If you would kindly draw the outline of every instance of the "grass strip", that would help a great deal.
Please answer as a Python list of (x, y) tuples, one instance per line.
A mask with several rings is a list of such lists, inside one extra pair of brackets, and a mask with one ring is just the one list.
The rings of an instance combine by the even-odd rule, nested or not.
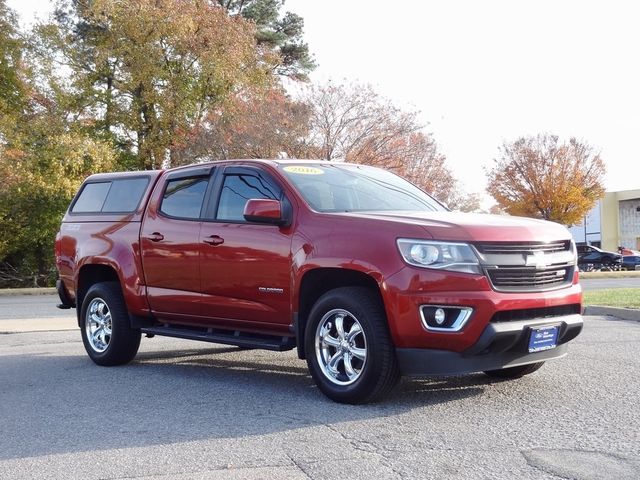
[(588, 291), (584, 292), (584, 304), (587, 305), (608, 306), (624, 308), (640, 308), (640, 288), (617, 288), (613, 289), (607, 289)]

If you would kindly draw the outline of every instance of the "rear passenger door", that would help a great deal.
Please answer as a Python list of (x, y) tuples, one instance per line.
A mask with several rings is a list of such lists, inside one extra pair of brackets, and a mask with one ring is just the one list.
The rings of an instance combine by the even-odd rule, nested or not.
[(181, 170), (169, 173), (165, 181), (156, 190), (151, 199), (142, 225), (140, 242), (142, 251), (142, 259), (149, 304), (153, 312), (178, 323), (197, 323), (197, 317), (201, 316), (200, 269), (200, 246), (199, 239), (204, 201), (208, 193), (212, 167)]

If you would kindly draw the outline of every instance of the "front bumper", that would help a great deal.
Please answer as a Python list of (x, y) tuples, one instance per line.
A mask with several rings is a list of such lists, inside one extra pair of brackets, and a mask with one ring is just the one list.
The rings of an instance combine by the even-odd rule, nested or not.
[[(400, 369), (403, 375), (412, 376), (464, 374), (534, 363), (559, 358), (567, 354), (567, 343), (578, 335), (582, 329), (584, 323), (580, 314), (519, 321), (491, 323), (486, 327), (475, 344), (461, 353), (445, 350), (414, 348), (397, 348), (396, 353)], [(558, 346), (542, 352), (528, 353), (527, 344), (531, 327), (544, 325), (559, 325)]]
[[(582, 290), (576, 279), (573, 285), (555, 290), (534, 292), (499, 292), (492, 289), (487, 278), (483, 276), (449, 272), (442, 272), (406, 267), (390, 277), (383, 285), (383, 296), (391, 335), (396, 349), (424, 349), (450, 351), (462, 354), (477, 345), (486, 328), (495, 323), (512, 323), (520, 320), (535, 321), (543, 317), (546, 323), (551, 324), (562, 317), (579, 312), (582, 304)], [(474, 309), (463, 328), (457, 331), (429, 331), (423, 326), (420, 315), (421, 305), (438, 305)]]

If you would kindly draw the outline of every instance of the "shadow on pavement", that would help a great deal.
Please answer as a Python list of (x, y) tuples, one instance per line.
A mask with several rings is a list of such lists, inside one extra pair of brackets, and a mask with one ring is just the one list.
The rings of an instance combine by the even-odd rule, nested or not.
[(109, 368), (95, 366), (74, 343), (73, 354), (60, 355), (60, 350), (27, 355), (0, 355), (0, 404), (4, 412), (0, 418), (0, 459), (16, 458), (83, 451), (147, 446), (214, 438), (234, 438), (272, 433), (314, 426), (397, 416), (416, 408), (427, 408), (431, 405), (459, 401), (482, 393), (490, 382), (481, 375), (423, 380), (403, 380), (384, 401), (372, 405), (354, 406), (337, 404), (324, 397), (316, 388), (303, 361), (297, 359), (292, 351), (284, 354), (258, 350), (242, 351), (235, 347), (142, 351), (131, 365)]

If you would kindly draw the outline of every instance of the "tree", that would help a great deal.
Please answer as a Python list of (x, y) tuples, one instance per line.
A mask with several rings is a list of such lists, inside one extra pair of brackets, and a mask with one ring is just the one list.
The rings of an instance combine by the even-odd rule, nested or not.
[(417, 120), (417, 112), (407, 112), (398, 108), (388, 99), (381, 97), (370, 86), (356, 85), (337, 85), (331, 83), (322, 86), (312, 87), (305, 98), (311, 111), (309, 143), (316, 148), (308, 149), (309, 153), (325, 160), (343, 159), (352, 162), (376, 166), (390, 170), (406, 178), (452, 208), (467, 211), (479, 209), (479, 199), (477, 195), (466, 195), (458, 188), (458, 183), (446, 163), (446, 157), (438, 151), (436, 143), (431, 134), (425, 133)]
[(230, 96), (249, 86), (268, 83), (277, 58), (256, 48), (254, 24), (240, 16), (230, 17), (226, 11), (211, 3), (197, 0), (125, 0), (117, 2), (106, 0), (61, 0), (57, 5), (54, 22), (38, 26), (34, 44), (43, 63), (61, 62), (71, 72), (68, 90), (76, 118), (83, 119), (99, 132), (113, 137), (125, 153), (133, 157), (133, 168), (145, 169), (171, 165), (174, 152), (192, 129), (197, 127), (210, 109), (220, 107)]
[(309, 109), (306, 104), (292, 100), (280, 88), (273, 88), (266, 91), (245, 92), (236, 96), (226, 104), (224, 109), (210, 112), (198, 130), (194, 130), (182, 149), (178, 153), (181, 162), (187, 163), (199, 160), (212, 160), (234, 158), (303, 158), (309, 155), (308, 132)]
[(399, 165), (393, 154), (393, 149), (389, 148), (390, 144), (400, 137), (419, 131), (422, 127), (416, 121), (416, 112), (404, 112), (393, 105), (391, 101), (380, 96), (369, 85), (338, 85), (330, 83), (310, 88), (305, 98), (311, 109), (310, 127), (313, 142), (318, 146), (320, 157), (326, 160), (343, 159), (360, 163)]
[(32, 286), (45, 285), (53, 280), (53, 251), (55, 234), (60, 225), (61, 217), (83, 180), (90, 174), (114, 169), (116, 157), (115, 150), (106, 142), (89, 138), (85, 135), (71, 132), (51, 137), (45, 119), (31, 124), (32, 134), (24, 136), (27, 142), (21, 145), (15, 144), (10, 148), (0, 147), (0, 178), (4, 178), (0, 185), (0, 284), (15, 286), (22, 284)]
[(284, 4), (284, 0), (216, 0), (217, 4), (226, 10), (232, 15), (239, 15), (254, 22), (257, 28), (256, 33), (256, 39), (259, 46), (270, 50), (278, 55), (279, 61), (275, 67), (276, 73), (299, 80), (307, 80), (307, 74), (315, 68), (315, 63), (309, 52), (308, 44), (303, 41), (303, 32), (304, 22), (301, 16), (288, 11), (282, 16), (280, 12)]
[(592, 147), (573, 138), (566, 142), (559, 142), (558, 135), (542, 134), (534, 137), (522, 137), (513, 142), (505, 142), (500, 151), (501, 155), (488, 173), (488, 193), (492, 195), (500, 207), (510, 214), (535, 217), (553, 221), (567, 225), (576, 225), (604, 194), (603, 179), (605, 172), (604, 162)]
[(0, 124), (12, 122), (10, 117), (23, 110), (24, 86), (20, 76), (23, 45), (17, 27), (17, 19), (15, 13), (6, 6), (5, 0), (0, 0)]
[(107, 141), (89, 138), (80, 126), (69, 123), (64, 106), (56, 96), (57, 85), (52, 83), (53, 89), (43, 88), (37, 77), (38, 68), (31, 64), (25, 45), (18, 30), (16, 16), (0, 1), (0, 179), (0, 286), (40, 285), (53, 281), (53, 243), (62, 215), (84, 178), (91, 173), (114, 169), (116, 154), (112, 145)]

